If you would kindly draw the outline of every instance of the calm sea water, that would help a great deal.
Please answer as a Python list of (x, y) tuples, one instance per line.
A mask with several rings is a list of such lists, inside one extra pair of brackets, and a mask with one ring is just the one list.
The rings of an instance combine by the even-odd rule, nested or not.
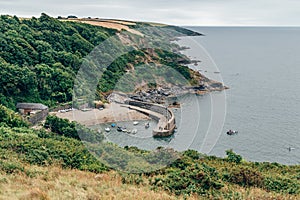
[[(299, 164), (300, 160), (300, 28), (227, 28), (189, 27), (192, 29), (205, 34), (205, 37), (201, 37), (193, 38), (194, 41), (199, 43), (209, 54), (217, 66), (224, 83), (231, 88), (226, 91), (226, 102), (227, 108), (223, 132), (212, 150), (209, 154), (220, 156), (225, 156), (224, 151), (231, 148), (248, 160), (257, 161), (268, 161), (289, 164)], [(200, 64), (200, 68), (207, 69), (206, 75), (213, 78), (219, 78), (209, 71), (211, 62)], [(239, 134), (231, 137), (224, 134), (229, 129), (237, 129)], [(180, 41), (184, 44), (188, 45), (191, 41), (187, 38)], [(192, 49), (186, 52), (191, 55), (198, 54)], [(287, 149), (289, 147), (296, 148), (291, 151)], [(196, 150), (198, 146), (193, 146)]]
[[(151, 137), (151, 129), (145, 130), (141, 122), (138, 128), (138, 134), (134, 136), (113, 131), (107, 135), (107, 139), (122, 146), (128, 145), (146, 149), (154, 149), (159, 146), (171, 147), (178, 150), (194, 149), (210, 155), (225, 156), (226, 149), (232, 149), (246, 159), (252, 161), (264, 161), (277, 162), (285, 164), (300, 164), (300, 28), (235, 28), (213, 27), (187, 27), (193, 30), (204, 33), (205, 37), (184, 37), (178, 43), (192, 48), (182, 52), (192, 58), (203, 61), (197, 66), (190, 65), (210, 78), (224, 82), (230, 89), (223, 92), (216, 92), (202, 96), (189, 95), (177, 98), (183, 104), (180, 109), (174, 110), (177, 121), (178, 129), (174, 136), (164, 139), (155, 139)], [(225, 132), (230, 129), (239, 130), (238, 135), (228, 136)], [(132, 129), (132, 122), (124, 122), (122, 125)], [(291, 152), (287, 149), (292, 146)], [(152, 122), (153, 127), (156, 122)]]

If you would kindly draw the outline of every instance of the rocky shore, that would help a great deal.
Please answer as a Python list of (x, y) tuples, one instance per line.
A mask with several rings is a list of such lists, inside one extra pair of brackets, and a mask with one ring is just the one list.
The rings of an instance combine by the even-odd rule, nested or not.
[[(209, 81), (211, 82), (201, 84), (198, 86), (181, 86), (183, 87), (177, 86), (169, 87), (159, 86), (155, 88), (146, 88), (140, 89), (132, 93), (124, 93), (116, 91), (111, 94), (106, 98), (110, 102), (114, 102), (123, 103), (127, 100), (132, 100), (151, 103), (164, 104), (166, 103), (166, 99), (170, 100), (175, 97), (181, 96), (187, 94), (191, 94), (202, 95), (215, 91), (221, 91), (229, 88), (220, 83), (221, 82)], [(171, 103), (175, 103), (173, 102), (171, 101)]]

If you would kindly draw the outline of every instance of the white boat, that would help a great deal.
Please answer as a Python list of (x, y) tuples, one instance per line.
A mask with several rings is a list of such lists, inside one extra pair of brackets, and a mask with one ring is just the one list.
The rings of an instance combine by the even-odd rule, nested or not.
[(137, 133), (137, 129), (133, 129), (131, 132), (132, 134), (136, 134)]
[(110, 128), (106, 127), (108, 128), (105, 128), (106, 133), (107, 132), (110, 132)]
[(134, 125), (138, 125), (140, 123), (138, 121), (134, 121), (133, 124)]

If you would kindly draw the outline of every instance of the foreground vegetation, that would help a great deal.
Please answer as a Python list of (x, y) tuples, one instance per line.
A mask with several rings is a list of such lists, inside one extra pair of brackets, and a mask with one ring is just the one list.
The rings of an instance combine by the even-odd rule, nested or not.
[[(276, 199), (296, 199), (300, 197), (300, 166), (287, 166), (276, 163), (261, 163), (244, 161), (242, 157), (229, 150), (226, 158), (220, 158), (200, 154), (196, 151), (190, 150), (180, 153), (180, 157), (170, 164), (158, 170), (132, 173), (127, 173), (122, 170), (116, 170), (104, 164), (87, 150), (85, 145), (72, 134), (73, 123), (53, 117), (47, 120), (46, 124), (53, 132), (45, 128), (37, 130), (32, 129), (20, 122), (16, 123), (18, 116), (12, 115), (12, 111), (2, 106), (0, 110), (2, 114), (0, 132), (1, 139), (0, 146), (0, 195), (15, 198), (28, 199), (35, 198), (40, 199), (61, 198), (84, 199), (116, 198), (163, 199), (181, 198), (202, 199), (210, 198), (223, 199), (242, 199), (253, 198)], [(122, 149), (121, 157), (130, 156), (132, 152), (148, 153), (132, 147), (121, 148), (109, 143), (103, 143), (104, 147), (120, 151)], [(91, 141), (96, 141), (89, 138), (97, 138), (102, 141), (99, 134), (87, 129), (82, 131), (96, 136), (87, 138)], [(121, 159), (114, 155), (116, 161)], [(68, 123), (69, 129), (66, 129)], [(13, 122), (14, 126), (10, 127)]]

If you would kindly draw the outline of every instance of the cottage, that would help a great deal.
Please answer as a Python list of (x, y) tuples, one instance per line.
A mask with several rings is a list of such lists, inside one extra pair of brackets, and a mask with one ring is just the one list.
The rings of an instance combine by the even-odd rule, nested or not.
[(29, 116), (27, 117), (28, 121), (32, 124), (35, 124), (43, 120), (47, 117), (48, 113), (48, 107), (42, 104), (38, 103), (17, 103), (17, 106), (16, 106), (20, 113), (21, 114), (24, 116)]

